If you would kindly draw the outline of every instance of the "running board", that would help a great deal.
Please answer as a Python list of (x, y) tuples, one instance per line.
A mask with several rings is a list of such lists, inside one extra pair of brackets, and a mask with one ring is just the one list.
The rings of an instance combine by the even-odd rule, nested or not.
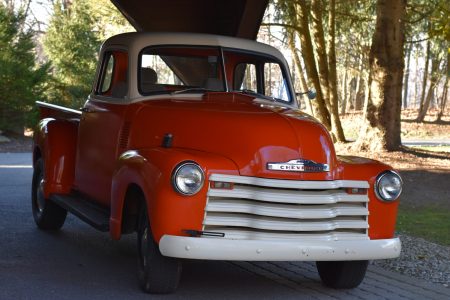
[(97, 229), (103, 232), (109, 231), (109, 222), (110, 212), (108, 209), (94, 203), (78, 195), (62, 195), (54, 194), (49, 198), (56, 204), (65, 209), (79, 218), (83, 221)]

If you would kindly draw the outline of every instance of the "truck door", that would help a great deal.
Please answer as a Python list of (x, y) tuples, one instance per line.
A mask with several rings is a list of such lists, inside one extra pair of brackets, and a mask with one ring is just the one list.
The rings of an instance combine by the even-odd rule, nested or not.
[(77, 150), (77, 159), (75, 177), (75, 186), (78, 191), (105, 206), (109, 206), (111, 195), (111, 181), (118, 155), (118, 143), (124, 115), (127, 107), (125, 103), (127, 92), (127, 83), (128, 61), (127, 53), (123, 51), (112, 51), (104, 53), (98, 80), (94, 92), (83, 107), (80, 123)]

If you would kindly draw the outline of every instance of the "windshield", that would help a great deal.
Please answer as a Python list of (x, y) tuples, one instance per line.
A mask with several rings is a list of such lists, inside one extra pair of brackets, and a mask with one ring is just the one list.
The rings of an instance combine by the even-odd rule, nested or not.
[[(179, 46), (163, 46), (146, 48), (141, 52), (139, 74), (139, 90), (142, 95), (148, 95), (166, 93), (196, 93), (210, 91), (233, 91), (252, 95), (256, 98), (263, 98), (277, 101), (290, 102), (292, 98), (286, 77), (287, 73), (282, 64), (272, 57), (258, 53), (227, 48), (211, 47)], [(225, 61), (225, 68), (221, 62)]]
[(220, 91), (225, 91), (223, 72), (220, 56), (220, 52), (218, 48), (213, 48), (203, 47), (199, 48), (187, 47), (158, 47), (156, 48), (148, 48), (142, 52), (140, 62), (140, 92), (145, 95), (147, 94), (173, 92), (181, 90), (204, 88), (209, 90)]

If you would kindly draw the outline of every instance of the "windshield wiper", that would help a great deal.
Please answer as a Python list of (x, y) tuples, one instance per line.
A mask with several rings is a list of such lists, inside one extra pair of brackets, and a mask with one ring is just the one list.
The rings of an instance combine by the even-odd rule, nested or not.
[(200, 87), (195, 87), (191, 88), (188, 88), (171, 92), (170, 94), (173, 95), (186, 93), (190, 93), (203, 92), (203, 93), (208, 92), (215, 92), (215, 90), (208, 89)]
[(242, 90), (234, 90), (234, 92), (242, 93), (248, 95), (252, 95), (257, 97), (260, 98), (272, 101), (274, 102), (282, 99), (278, 99), (273, 97), (267, 96), (263, 94), (256, 92), (252, 90), (244, 89), (240, 89)]

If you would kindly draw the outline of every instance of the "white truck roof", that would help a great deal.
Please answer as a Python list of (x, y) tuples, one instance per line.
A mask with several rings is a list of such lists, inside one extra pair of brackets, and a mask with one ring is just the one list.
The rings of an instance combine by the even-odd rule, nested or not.
[(280, 51), (273, 47), (262, 43), (246, 39), (224, 36), (206, 34), (192, 33), (167, 33), (165, 32), (157, 33), (131, 32), (129, 33), (120, 34), (107, 39), (102, 46), (102, 50), (114, 46), (126, 47), (132, 56), (134, 51), (140, 52), (144, 48), (149, 46), (166, 45), (189, 45), (212, 46), (218, 46), (245, 50), (263, 53), (273, 56), (283, 62), (286, 62)]

